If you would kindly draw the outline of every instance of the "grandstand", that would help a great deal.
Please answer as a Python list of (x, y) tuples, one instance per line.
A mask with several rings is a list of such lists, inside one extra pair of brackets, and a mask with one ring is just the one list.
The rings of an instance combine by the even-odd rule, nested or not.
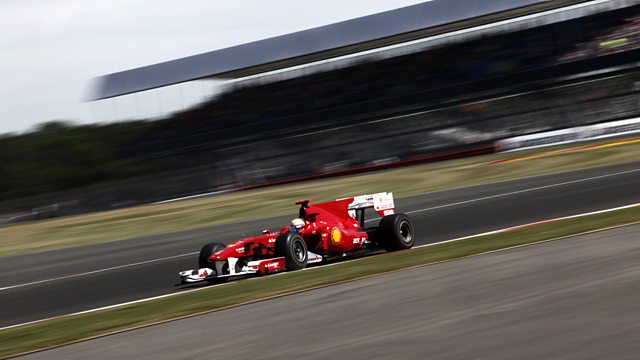
[(119, 159), (135, 165), (149, 176), (128, 180), (99, 191), (90, 189), (35, 198), (21, 204), (44, 205), (73, 197), (74, 209), (96, 209), (121, 204), (126, 205), (311, 176), (319, 176), (401, 162), (412, 163), (441, 154), (479, 149), (505, 137), (639, 116), (637, 84), (640, 77), (634, 66), (640, 61), (640, 4), (639, 0), (549, 1), (535, 0), (499, 1), (436, 0), (418, 5), (234, 47), (99, 77), (93, 99), (104, 99), (204, 78), (225, 78), (233, 85), (222, 95), (152, 123), (149, 128), (119, 149)]
[[(638, 6), (618, 7), (622, 2), (586, 2), (539, 15), (538, 26), (531, 27), (531, 17), (511, 19), (510, 26), (521, 30), (493, 33), (488, 26), (478, 30), (484, 37), (465, 35), (464, 41), (452, 38), (436, 47), (432, 44), (420, 43), (420, 51), (394, 56), (386, 55), (375, 61), (360, 57), (357, 63), (328, 70), (315, 70), (306, 75), (293, 77), (281, 73), (253, 78), (218, 98), (159, 122), (154, 129), (128, 146), (124, 152), (127, 157), (148, 159), (176, 157), (175, 163), (196, 166), (206, 163), (235, 162), (238, 166), (262, 169), (236, 180), (242, 185), (322, 172), (338, 163), (348, 167), (361, 166), (389, 159), (403, 159), (495, 140), (503, 137), (575, 125), (567, 115), (566, 106), (577, 108), (586, 103), (579, 101), (549, 106), (548, 101), (530, 98), (543, 96), (544, 92), (505, 101), (495, 101), (490, 98), (529, 83), (527, 91), (551, 85), (540, 81), (552, 81), (606, 67), (615, 68), (638, 60), (638, 42), (632, 34)], [(618, 38), (626, 39), (624, 45), (611, 50), (595, 52), (590, 56), (575, 56), (596, 41), (614, 41)], [(296, 159), (292, 149), (312, 151), (321, 161), (312, 164), (303, 155)], [(584, 123), (618, 119), (629, 114), (619, 110), (612, 118), (580, 117)], [(483, 102), (482, 110), (459, 111), (470, 102)], [(261, 149), (258, 160), (251, 150), (257, 143)], [(254, 176), (255, 172), (269, 173), (262, 178)], [(386, 51), (398, 53), (398, 46)], [(415, 42), (405, 46), (418, 49)], [(615, 56), (623, 48), (625, 56)], [(566, 101), (572, 97), (553, 97)]]

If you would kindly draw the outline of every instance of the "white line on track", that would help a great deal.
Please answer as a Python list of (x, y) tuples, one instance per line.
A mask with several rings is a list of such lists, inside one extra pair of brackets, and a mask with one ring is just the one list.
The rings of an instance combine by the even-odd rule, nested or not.
[(61, 280), (78, 277), (99, 273), (121, 269), (131, 267), (157, 262), (188, 256), (192, 256), (200, 252), (193, 252), (190, 253), (166, 257), (162, 258), (143, 261), (135, 263), (128, 264), (106, 268), (87, 272), (75, 274), (54, 278), (36, 281), (4, 287), (0, 288), (0, 291), (2, 291), (22, 287)]
[[(602, 175), (543, 186), (520, 190), (499, 194), (473, 199), (447, 204), (421, 209), (408, 211), (407, 214), (417, 213), (451, 207), (492, 199), (540, 190), (584, 182), (637, 172), (640, 172), (640, 169), (635, 169)], [(195, 255), (199, 252), (194, 252), (183, 254), (167, 257), (128, 264), (102, 269), (81, 273), (54, 278), (36, 281), (4, 287), (0, 287), (0, 291), (29, 286), (43, 283), (56, 281), (79, 277), (116, 270), (131, 267), (178, 258)], [(379, 219), (370, 219), (365, 222), (377, 221)]]
[(406, 212), (409, 214), (417, 213), (427, 211), (456, 206), (476, 202), (497, 198), (530, 192), (573, 184), (606, 178), (640, 171), (640, 169), (629, 170), (615, 173), (602, 175), (588, 178), (570, 181), (542, 186), (526, 189), (499, 194), (463, 201), (437, 206)]
[(631, 208), (640, 206), (640, 203), (631, 204), (619, 207), (602, 210), (586, 213), (545, 220), (511, 227), (487, 232), (463, 237), (439, 242), (420, 245), (411, 248), (414, 249), (433, 246), (447, 243), (470, 239), (484, 236), (506, 232), (510, 231), (534, 226), (558, 221), (582, 217), (609, 212)]
[[(640, 202), (629, 205), (586, 213), (573, 215), (569, 216), (541, 221), (478, 234), (449, 240), (433, 243), (416, 246), (410, 250), (421, 248), (428, 247), (465, 240), (509, 231), (521, 228), (529, 227), (545, 223), (568, 219), (577, 218), (591, 215), (598, 214), (640, 206)], [(59, 318), (80, 315), (138, 303), (176, 296), (181, 294), (209, 289), (213, 287), (223, 286), (227, 284), (218, 284), (198, 288), (180, 292), (173, 293), (111, 305), (107, 306), (78, 312), (19, 324), (12, 325), (0, 328), (0, 331), (18, 327), (42, 322)], [(348, 262), (361, 260), (361, 258), (309, 268), (302, 269), (301, 271), (318, 269), (324, 267), (347, 263)], [(270, 277), (287, 274), (287, 271), (270, 275)], [(249, 278), (245, 280), (257, 280), (261, 278)], [(498, 250), (498, 251), (513, 248), (513, 247)], [(541, 242), (546, 242), (550, 240), (544, 240)], [(524, 245), (533, 245), (534, 243)]]
[[(637, 172), (639, 173), (640, 169), (634, 169), (625, 171), (602, 175), (576, 180), (542, 186), (520, 190), (499, 194), (483, 197), (447, 204), (430, 207), (406, 212), (407, 214), (411, 214), (451, 207), (487, 200), (530, 192), (573, 184), (594, 180)], [(376, 221), (379, 219), (369, 219), (364, 222), (369, 222)]]

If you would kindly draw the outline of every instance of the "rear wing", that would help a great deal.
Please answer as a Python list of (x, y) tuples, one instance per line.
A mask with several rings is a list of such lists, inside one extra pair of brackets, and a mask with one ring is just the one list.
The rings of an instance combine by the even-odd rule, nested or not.
[(388, 192), (379, 193), (368, 195), (362, 195), (353, 197), (351, 202), (348, 205), (348, 211), (351, 216), (355, 218), (355, 212), (360, 209), (373, 208), (382, 217), (394, 214), (395, 207), (392, 193)]
[(382, 217), (394, 214), (395, 207), (392, 193), (383, 192), (367, 195), (363, 195), (338, 199), (337, 200), (308, 206), (311, 201), (307, 200), (298, 202), (301, 207), (301, 217), (305, 217), (302, 214), (310, 210), (312, 213), (314, 208), (321, 208), (331, 212), (341, 217), (356, 219), (361, 225), (361, 227), (365, 227), (365, 209), (372, 208)]

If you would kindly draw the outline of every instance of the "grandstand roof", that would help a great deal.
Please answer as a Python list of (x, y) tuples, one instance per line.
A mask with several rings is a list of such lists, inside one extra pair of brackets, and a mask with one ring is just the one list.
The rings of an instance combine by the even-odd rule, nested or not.
[(441, 33), (537, 11), (579, 2), (575, 0), (435, 0), (415, 5), (262, 40), (178, 59), (106, 75), (96, 79), (92, 100), (103, 99), (194, 80), (213, 77), (224, 78), (236, 78), (284, 68), (412, 40), (437, 33)]

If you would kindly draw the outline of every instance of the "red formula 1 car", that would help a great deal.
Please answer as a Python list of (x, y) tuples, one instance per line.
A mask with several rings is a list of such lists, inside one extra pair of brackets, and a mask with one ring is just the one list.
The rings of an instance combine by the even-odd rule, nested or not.
[[(180, 271), (181, 284), (185, 284), (206, 281), (212, 283), (224, 281), (231, 277), (252, 274), (264, 274), (286, 270), (297, 270), (305, 268), (308, 264), (317, 263), (343, 257), (359, 255), (380, 250), (393, 251), (412, 248), (415, 238), (413, 224), (407, 215), (394, 212), (395, 208), (392, 193), (379, 193), (371, 195), (363, 195), (312, 205), (312, 200), (302, 200), (295, 203), (300, 206), (298, 218), (292, 220), (290, 225), (283, 227), (279, 232), (263, 231), (262, 235), (234, 241), (227, 246), (221, 243), (206, 244), (201, 250), (199, 256), (199, 270)], [(372, 209), (382, 218), (377, 226), (365, 227), (365, 214), (367, 209)]]

